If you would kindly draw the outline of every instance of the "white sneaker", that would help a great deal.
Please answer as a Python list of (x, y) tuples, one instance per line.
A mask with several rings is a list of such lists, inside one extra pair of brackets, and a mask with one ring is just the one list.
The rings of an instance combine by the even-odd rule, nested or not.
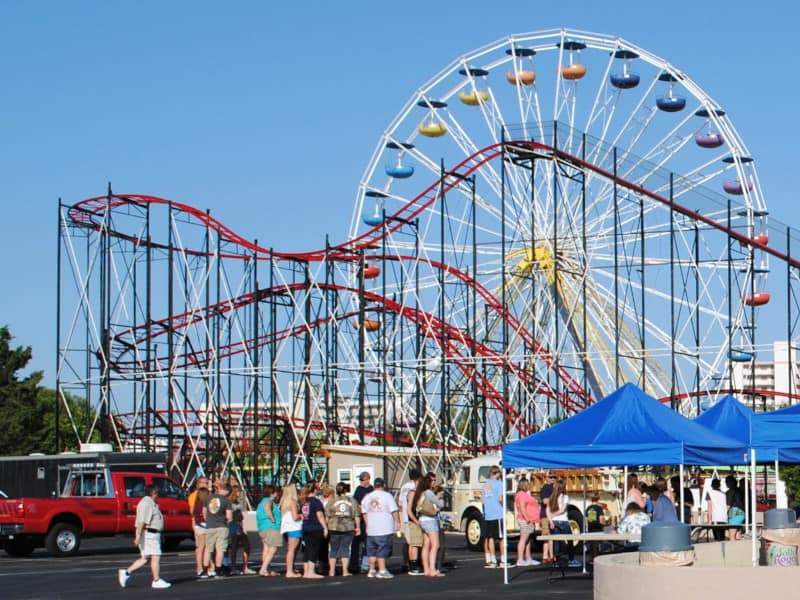
[(127, 571), (127, 569), (118, 569), (118, 581), (121, 588), (125, 588), (128, 580), (130, 576)]
[(527, 565), (530, 566), (537, 566), (542, 564), (541, 562), (537, 560), (532, 558), (527, 561)]
[(369, 578), (376, 578), (377, 576), (377, 571), (373, 570), (369, 570), (371, 571), (368, 571), (367, 576)]
[(381, 579), (390, 579), (394, 578), (394, 575), (387, 570), (388, 571), (378, 571), (375, 577)]
[(165, 589), (171, 587), (171, 583), (168, 582), (160, 578), (158, 579), (153, 581), (151, 585), (152, 588), (159, 589)]

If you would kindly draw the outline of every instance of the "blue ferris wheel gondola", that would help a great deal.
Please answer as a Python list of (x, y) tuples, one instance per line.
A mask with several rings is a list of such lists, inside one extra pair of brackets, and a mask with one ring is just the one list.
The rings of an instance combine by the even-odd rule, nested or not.
[(637, 87), (640, 81), (640, 75), (633, 73), (628, 73), (626, 74), (612, 74), (610, 77), (610, 81), (613, 86), (620, 89), (631, 89)]
[(383, 209), (385, 198), (388, 197), (386, 193), (374, 190), (369, 190), (364, 193), (364, 197), (373, 198), (375, 202), (374, 210), (372, 214), (362, 214), (362, 222), (366, 225), (373, 227), (381, 224), (384, 222), (383, 213)]
[(664, 112), (678, 112), (684, 109), (686, 105), (686, 99), (681, 97), (661, 97), (656, 100), (657, 107)]
[(385, 168), (385, 171), (388, 176), (398, 179), (405, 179), (411, 177), (414, 173), (414, 169), (412, 166), (399, 164), (394, 166)]
[(729, 359), (733, 362), (748, 362), (752, 361), (754, 357), (753, 353), (747, 352), (741, 350), (731, 349), (729, 352)]

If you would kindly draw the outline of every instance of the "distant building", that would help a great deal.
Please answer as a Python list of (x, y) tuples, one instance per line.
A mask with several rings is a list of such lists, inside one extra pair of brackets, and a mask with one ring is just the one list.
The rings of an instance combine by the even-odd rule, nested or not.
[(734, 395), (742, 402), (758, 411), (775, 409), (796, 403), (789, 396), (800, 394), (800, 365), (797, 360), (796, 349), (787, 341), (778, 341), (773, 343), (773, 356), (770, 362), (758, 360), (758, 354), (754, 363), (746, 362), (739, 362), (733, 363), (732, 379), (732, 390), (755, 390), (776, 392), (776, 395), (738, 393)]

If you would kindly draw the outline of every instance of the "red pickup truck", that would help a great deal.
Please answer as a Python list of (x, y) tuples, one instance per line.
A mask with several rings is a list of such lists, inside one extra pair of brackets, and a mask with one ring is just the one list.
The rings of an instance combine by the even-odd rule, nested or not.
[(183, 539), (192, 537), (192, 520), (184, 490), (163, 474), (146, 472), (119, 472), (102, 465), (72, 465), (66, 479), (62, 494), (52, 498), (32, 498), (0, 499), (0, 544), (10, 556), (27, 556), (36, 548), (43, 546), (54, 556), (70, 556), (78, 552), (82, 537), (133, 534), (137, 503), (143, 498), (145, 485), (155, 485), (159, 491), (158, 504), (164, 516), (165, 525), (162, 542), (166, 549), (174, 548)]

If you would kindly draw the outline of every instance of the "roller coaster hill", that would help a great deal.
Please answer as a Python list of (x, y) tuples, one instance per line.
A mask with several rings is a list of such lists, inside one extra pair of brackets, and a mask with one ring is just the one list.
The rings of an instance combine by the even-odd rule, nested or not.
[[(235, 474), (251, 491), (268, 484), (326, 476), (326, 451), (335, 446), (370, 447), (388, 470), (405, 471), (413, 463), (452, 472), (462, 459), (535, 432), (581, 410), (629, 380), (688, 416), (726, 392), (755, 405), (771, 392), (753, 388), (758, 355), (776, 340), (789, 340), (789, 365), (798, 321), (798, 259), (791, 257), (799, 232), (769, 219), (752, 157), (723, 109), (682, 71), (625, 40), (591, 33), (560, 30), (510, 36), (461, 57), (419, 88), (380, 138), (357, 193), (347, 241), (304, 252), (282, 252), (233, 232), (207, 210), (154, 196), (114, 192), (59, 207), (57, 391), (85, 399), (91, 410), (89, 423), (75, 421), (58, 435), (89, 441), (95, 433), (122, 451), (168, 451), (174, 469), (189, 485), (198, 472)], [(794, 375), (780, 401), (794, 399)]]

